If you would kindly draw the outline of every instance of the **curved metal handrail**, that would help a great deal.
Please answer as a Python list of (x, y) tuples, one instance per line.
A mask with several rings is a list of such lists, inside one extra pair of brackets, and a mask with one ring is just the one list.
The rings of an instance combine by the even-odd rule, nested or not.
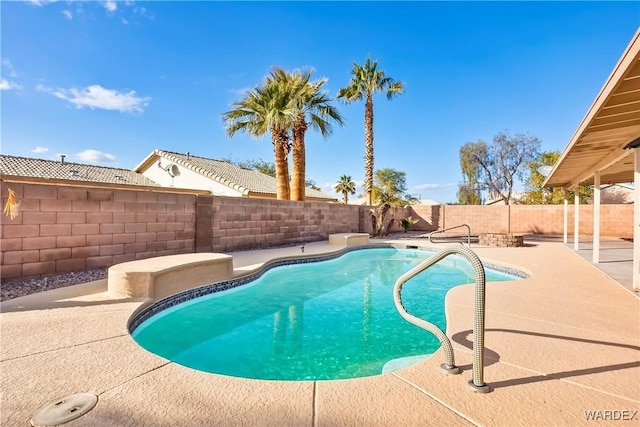
[(401, 290), (405, 283), (412, 278), (448, 256), (454, 254), (463, 256), (471, 263), (475, 274), (475, 293), (473, 338), (473, 379), (469, 381), (469, 386), (475, 391), (485, 393), (490, 391), (489, 386), (483, 381), (484, 356), (485, 284), (485, 272), (482, 263), (476, 254), (469, 248), (462, 246), (448, 246), (399, 277), (394, 284), (394, 302), (397, 310), (404, 319), (430, 332), (436, 336), (443, 347), (445, 354), (445, 363), (441, 364), (441, 368), (446, 372), (455, 375), (461, 371), (455, 364), (454, 354), (451, 342), (443, 331), (437, 326), (413, 315), (408, 312), (402, 303)]
[(440, 230), (436, 230), (430, 233), (428, 237), (430, 243), (437, 243), (432, 240), (432, 236), (435, 234), (440, 233), (444, 233), (447, 231), (458, 228), (465, 227), (467, 228), (467, 239), (469, 247), (470, 245), (470, 239), (471, 233), (470, 226), (467, 224), (462, 224), (460, 225)]

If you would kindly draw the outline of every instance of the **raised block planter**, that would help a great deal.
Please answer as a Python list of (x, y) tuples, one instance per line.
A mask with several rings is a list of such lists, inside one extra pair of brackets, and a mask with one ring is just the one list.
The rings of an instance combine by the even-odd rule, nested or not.
[(369, 245), (369, 234), (365, 233), (336, 233), (329, 235), (329, 244), (331, 245), (351, 247), (356, 246), (362, 246)]
[(230, 279), (233, 274), (233, 257), (229, 255), (216, 253), (190, 253), (157, 257), (127, 262), (115, 265), (109, 268), (107, 284), (109, 293), (117, 297), (130, 298), (151, 298), (157, 300), (192, 288), (219, 281)]
[(483, 246), (502, 247), (519, 247), (524, 246), (524, 236), (520, 234), (504, 233), (479, 233), (479, 244)]

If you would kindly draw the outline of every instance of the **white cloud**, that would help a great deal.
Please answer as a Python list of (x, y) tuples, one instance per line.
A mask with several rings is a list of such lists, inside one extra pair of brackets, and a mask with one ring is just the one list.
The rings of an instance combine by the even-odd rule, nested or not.
[(25, 2), (26, 3), (41, 7), (42, 6), (46, 4), (53, 3), (57, 0), (24, 0)]
[(41, 154), (42, 153), (46, 153), (48, 150), (48, 148), (39, 146), (30, 151), (33, 153)]
[(117, 4), (115, 1), (111, 0), (108, 0), (101, 4), (108, 12), (115, 12), (117, 8)]
[(86, 150), (76, 154), (77, 157), (84, 161), (91, 163), (96, 163), (105, 162), (110, 163), (115, 162), (116, 158), (113, 154), (105, 153), (95, 150), (91, 149)]
[(82, 89), (73, 88), (69, 89), (53, 89), (38, 85), (37, 90), (44, 91), (73, 104), (80, 109), (84, 108), (112, 110), (123, 112), (136, 113), (142, 113), (151, 98), (137, 97), (135, 91), (123, 92), (104, 88), (99, 85), (92, 85)]
[(6, 58), (2, 58), (1, 62), (3, 66), (7, 68), (10, 77), (17, 77), (17, 73), (14, 68), (10, 60)]
[(14, 82), (9, 81), (3, 78), (1, 79), (0, 80), (0, 90), (10, 90), (14, 89), (18, 90), (22, 89), (22, 86)]
[(134, 13), (136, 13), (150, 20), (154, 20), (155, 19), (155, 15), (149, 13), (149, 12), (146, 8), (142, 7), (133, 7)]
[(71, 11), (67, 10), (63, 10), (62, 13), (68, 21), (73, 19), (73, 15)]
[(243, 87), (245, 88), (233, 89), (228, 89), (228, 92), (238, 97), (243, 97), (247, 95), (250, 91), (254, 89), (254, 87)]
[(325, 183), (321, 188), (323, 192), (329, 194), (333, 194), (334, 190), (333, 185), (330, 183)]
[(435, 184), (428, 183), (424, 184), (420, 184), (413, 187), (411, 188), (414, 190), (435, 190), (451, 188), (457, 186), (457, 184), (455, 183), (451, 183)]

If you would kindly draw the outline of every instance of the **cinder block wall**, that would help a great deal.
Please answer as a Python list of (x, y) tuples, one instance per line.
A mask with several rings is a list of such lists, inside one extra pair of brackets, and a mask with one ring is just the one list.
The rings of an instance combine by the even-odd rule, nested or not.
[[(414, 219), (419, 221), (408, 230), (415, 231), (420, 231), (429, 232), (438, 229), (441, 219), (440, 213), (442, 209), (440, 205), (416, 205), (404, 208), (398, 208), (394, 211), (390, 209), (385, 218), (385, 227), (393, 216), (395, 220), (389, 228), (389, 232), (403, 232), (404, 230), (401, 225), (400, 220), (411, 216)], [(361, 220), (360, 232), (372, 234), (371, 207), (365, 206), (361, 206), (360, 220)]]
[[(327, 239), (329, 234), (343, 232), (372, 232), (370, 207), (314, 202), (297, 202), (257, 199), (203, 196), (165, 191), (159, 192), (130, 189), (110, 189), (32, 184), (2, 183), (2, 204), (6, 203), (9, 188), (15, 191), (20, 204), (18, 216), (12, 220), (4, 215), (0, 215), (0, 278), (31, 277), (97, 267), (107, 267), (117, 263), (156, 256), (203, 251), (226, 252), (237, 250), (265, 248)], [(469, 224), (473, 233), (494, 232), (561, 234), (563, 225), (563, 205), (544, 206), (504, 205), (481, 206), (437, 205), (433, 206), (414, 206), (396, 211), (395, 219), (411, 216), (419, 221), (412, 229), (426, 232), (462, 224)], [(633, 205), (603, 205), (601, 213), (601, 234), (608, 237), (633, 238)], [(580, 234), (591, 235), (593, 228), (593, 205), (580, 205)], [(569, 235), (573, 234), (573, 206), (569, 206)], [(397, 222), (390, 231), (402, 231)]]
[[(470, 226), (473, 234), (486, 233), (507, 233), (561, 235), (563, 231), (564, 205), (477, 205), (473, 206), (463, 205), (415, 205), (410, 207), (396, 210), (395, 216), (397, 220), (411, 216), (418, 221), (410, 230), (427, 232), (466, 224)], [(601, 235), (607, 237), (632, 238), (633, 205), (613, 204), (611, 205), (601, 205)], [(580, 205), (580, 234), (589, 235), (593, 234), (593, 205)], [(371, 221), (368, 207), (361, 207), (361, 223), (365, 226), (360, 229), (371, 234)], [(568, 205), (568, 220), (569, 234), (573, 234), (574, 205)], [(399, 221), (396, 221), (390, 231), (402, 231)], [(387, 216), (386, 221), (391, 217), (391, 211)], [(461, 228), (460, 233), (464, 234), (465, 230)]]
[(361, 207), (357, 206), (316, 202), (301, 202), (225, 197), (213, 197), (212, 242), (211, 246), (214, 252), (224, 252), (236, 250), (265, 248), (279, 245), (294, 244), (328, 239), (328, 234), (346, 232), (359, 232)]
[(450, 205), (442, 205), (443, 211), (443, 222), (442, 227), (447, 228), (463, 224), (468, 224), (473, 234), (489, 232), (498, 233), (506, 233), (509, 226), (509, 206), (502, 205), (476, 206)]
[[(509, 207), (511, 216), (511, 233), (532, 233), (537, 234), (560, 235), (563, 233), (563, 223), (564, 207), (561, 205), (515, 205)], [(573, 231), (573, 204), (568, 208), (568, 227)], [(580, 206), (581, 213), (585, 212), (589, 206), (585, 205)], [(586, 224), (582, 224), (582, 228)]]
[[(472, 234), (487, 233), (507, 233), (561, 235), (563, 231), (564, 205), (493, 205), (489, 206), (439, 205), (433, 207), (433, 212), (426, 209), (432, 207), (412, 207), (412, 215), (421, 219), (420, 223), (416, 224), (413, 230), (422, 230), (421, 224), (426, 224), (429, 228), (436, 227), (440, 229), (466, 224), (470, 226)], [(602, 237), (633, 238), (633, 204), (612, 204), (601, 206), (600, 228)], [(580, 235), (593, 235), (593, 205), (579, 205), (579, 219)], [(568, 205), (568, 229), (569, 235), (573, 235), (574, 205)]]
[(602, 205), (601, 214), (601, 235), (608, 236), (623, 238), (633, 238), (633, 204), (613, 205)]
[(1, 278), (27, 277), (99, 267), (105, 267), (122, 262), (169, 254), (193, 252), (195, 233), (195, 195), (178, 194), (143, 191), (100, 189), (46, 185), (2, 183), (3, 207), (6, 202), (8, 194), (7, 186), (14, 190), (20, 203), (18, 216), (13, 220), (2, 214), (0, 225), (1, 251)]

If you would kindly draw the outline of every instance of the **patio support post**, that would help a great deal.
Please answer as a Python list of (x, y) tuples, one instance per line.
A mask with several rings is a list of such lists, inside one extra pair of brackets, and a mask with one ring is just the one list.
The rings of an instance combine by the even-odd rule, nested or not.
[(640, 289), (640, 149), (636, 148), (634, 150), (634, 186), (633, 231), (633, 289), (636, 290)]
[(600, 224), (601, 202), (601, 172), (597, 170), (594, 174), (594, 192), (593, 215), (593, 244), (592, 263), (599, 263), (600, 247)]
[(568, 233), (569, 211), (569, 190), (567, 190), (567, 187), (562, 187), (562, 194), (564, 201), (564, 210), (562, 214), (562, 242), (566, 245), (569, 240), (568, 237), (569, 231)]
[(574, 194), (574, 250), (579, 251), (579, 207), (580, 203), (579, 194), (579, 184), (575, 187)]
[(563, 187), (564, 202), (563, 223), (563, 243), (566, 244), (568, 243), (568, 189), (565, 187)]

